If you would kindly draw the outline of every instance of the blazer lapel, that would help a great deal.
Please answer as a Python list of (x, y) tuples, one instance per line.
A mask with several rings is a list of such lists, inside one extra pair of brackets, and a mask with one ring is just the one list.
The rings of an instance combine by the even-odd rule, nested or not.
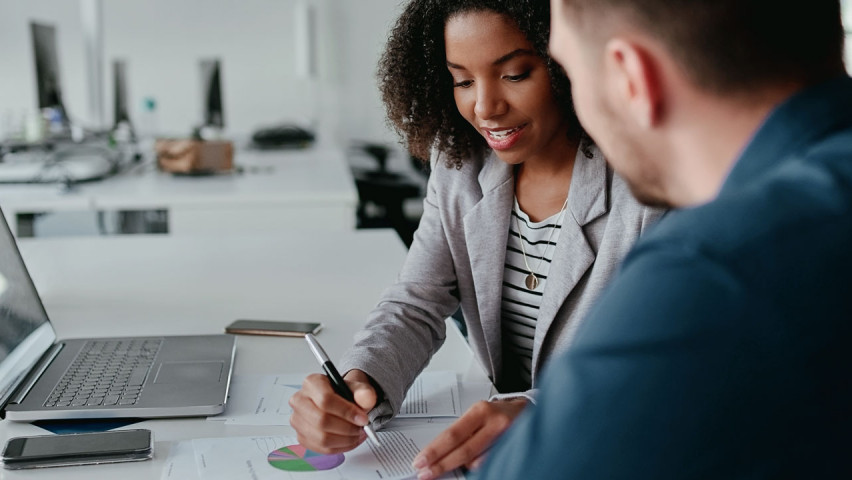
[(534, 342), (535, 352), (531, 369), (536, 372), (542, 345), (553, 321), (569, 295), (595, 260), (596, 256), (586, 238), (583, 226), (607, 213), (607, 172), (605, 160), (597, 148), (587, 144), (580, 146), (576, 157), (569, 194), (568, 204), (555, 249), (539, 311)]
[[(492, 153), (492, 158), (488, 159), (479, 179), (483, 194), (482, 198), (464, 217), (465, 238), (470, 259), (480, 323), (489, 352), (501, 352), (500, 308), (502, 295), (502, 283), (511, 210), (514, 196), (514, 176), (512, 167), (496, 158)], [(492, 372), (496, 375), (501, 369), (500, 358), (490, 358)]]

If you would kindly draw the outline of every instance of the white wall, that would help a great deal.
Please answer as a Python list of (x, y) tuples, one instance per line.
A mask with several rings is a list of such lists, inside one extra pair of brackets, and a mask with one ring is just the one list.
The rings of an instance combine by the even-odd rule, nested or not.
[[(257, 125), (289, 117), (309, 117), (311, 97), (302, 92), (303, 85), (294, 72), (293, 1), (270, 0), (212, 1), (201, 0), (183, 1), (164, 0), (108, 1), (104, 3), (104, 38), (106, 69), (113, 58), (128, 58), (128, 74), (133, 106), (140, 109), (143, 97), (150, 96), (157, 100), (159, 127), (165, 133), (188, 134), (190, 126), (198, 123), (201, 118), (200, 76), (198, 62), (202, 57), (218, 57), (222, 59), (223, 100), (227, 125), (230, 131), (245, 132)], [(111, 105), (111, 90), (107, 94), (107, 105)]]
[[(396, 141), (387, 128), (375, 83), (376, 62), (393, 19), (397, 16), (399, 0), (103, 0), (105, 120), (112, 121), (112, 98), (111, 59), (127, 59), (131, 115), (138, 119), (143, 97), (154, 97), (158, 105), (157, 121), (160, 133), (186, 135), (201, 118), (199, 58), (220, 57), (223, 63), (223, 92), (226, 121), (230, 135), (244, 135), (258, 126), (285, 120), (316, 121), (321, 118), (325, 126), (320, 131), (344, 143), (351, 139)], [(32, 18), (55, 24), (58, 30), (60, 62), (66, 105), (74, 116), (88, 122), (83, 40), (78, 0), (0, 0), (0, 130), (7, 114), (18, 118), (24, 110), (34, 110), (36, 101), (28, 22)], [(295, 23), (297, 7), (304, 2), (314, 6), (317, 20), (316, 36), (317, 75), (309, 79), (297, 73)]]
[(401, 10), (404, 0), (331, 0), (335, 7), (335, 25), (344, 44), (337, 50), (343, 54), (337, 63), (342, 81), (342, 91), (344, 100), (341, 104), (343, 118), (356, 120), (347, 126), (349, 130), (345, 133), (350, 138), (387, 139), (392, 142), (397, 142), (397, 137), (386, 128), (384, 112), (376, 83), (376, 70), (378, 59), (386, 41), (389, 32)]

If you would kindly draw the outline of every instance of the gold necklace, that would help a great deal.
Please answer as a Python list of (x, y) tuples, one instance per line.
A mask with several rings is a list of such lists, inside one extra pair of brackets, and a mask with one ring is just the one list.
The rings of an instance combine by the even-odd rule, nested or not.
[[(520, 213), (520, 208), (518, 202), (518, 211), (516, 217), (516, 225), (518, 232), (518, 236), (522, 252), (524, 263), (529, 273), (528, 274), (525, 279), (525, 284), (528, 290), (536, 290), (539, 284), (539, 280), (532, 268), (530, 268), (524, 246), (524, 241), (521, 234), (521, 230), (519, 221)], [(539, 271), (546, 254), (547, 249), (551, 242), (554, 232), (557, 228), (554, 226), (551, 230), (538, 264), (535, 270)], [(560, 227), (566, 208), (568, 200), (567, 195), (555, 224)]]

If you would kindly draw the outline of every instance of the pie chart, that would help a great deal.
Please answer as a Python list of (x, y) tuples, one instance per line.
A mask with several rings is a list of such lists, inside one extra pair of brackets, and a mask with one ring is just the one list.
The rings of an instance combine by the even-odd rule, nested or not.
[(328, 455), (317, 453), (307, 449), (301, 445), (297, 444), (277, 449), (271, 452), (268, 456), (268, 460), (269, 464), (276, 468), (287, 471), (298, 472), (330, 470), (342, 464), (344, 460), (344, 454), (332, 454)]

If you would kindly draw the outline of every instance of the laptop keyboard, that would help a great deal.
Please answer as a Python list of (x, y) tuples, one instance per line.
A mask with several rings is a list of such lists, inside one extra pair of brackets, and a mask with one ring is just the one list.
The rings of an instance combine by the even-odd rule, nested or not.
[(45, 407), (120, 406), (133, 405), (139, 399), (143, 385), (157, 353), (162, 343), (162, 339), (138, 339), (105, 341), (93, 340), (86, 343), (44, 404)]

